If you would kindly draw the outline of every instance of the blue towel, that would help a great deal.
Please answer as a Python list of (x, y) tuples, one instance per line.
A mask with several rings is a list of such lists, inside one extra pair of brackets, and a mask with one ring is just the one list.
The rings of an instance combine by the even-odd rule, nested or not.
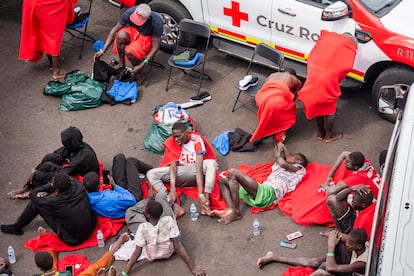
[(213, 142), (212, 140), (212, 145), (224, 156), (226, 156), (230, 151), (229, 142), (229, 138), (228, 134), (232, 132), (234, 132), (234, 130), (228, 130), (214, 138)]
[(122, 102), (129, 99), (132, 101), (137, 99), (138, 93), (138, 87), (135, 81), (131, 82), (124, 82), (117, 80), (115, 80), (111, 89), (106, 92), (109, 95), (114, 97), (115, 102)]

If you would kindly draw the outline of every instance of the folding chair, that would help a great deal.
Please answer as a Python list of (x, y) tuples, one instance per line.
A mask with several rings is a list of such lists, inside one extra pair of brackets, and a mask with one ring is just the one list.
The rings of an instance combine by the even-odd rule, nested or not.
[(160, 63), (155, 61), (155, 56), (156, 56), (158, 52), (150, 59), (152, 60), (149, 60), (148, 65), (149, 65), (147, 70), (146, 71), (144, 66), (145, 81), (144, 84), (146, 88), (149, 85), (151, 78), (152, 67), (162, 68), (164, 71), (165, 67), (164, 65)]
[[(66, 27), (65, 31), (69, 33), (72, 37), (73, 38), (81, 39), (80, 51), (79, 60), (80, 58), (81, 60), (83, 51), (84, 44), (85, 40), (93, 43), (97, 40), (91, 36), (87, 34), (87, 29), (90, 18), (91, 9), (93, 0), (87, 0), (89, 3), (87, 10), (87, 11), (76, 16), (73, 23), (66, 25)], [(73, 43), (67, 42), (68, 43), (77, 46), (79, 46)]]
[[(167, 92), (169, 88), (169, 83), (171, 79), (175, 80), (178, 82), (187, 83), (196, 87), (197, 89), (197, 95), (199, 95), (203, 78), (212, 81), (212, 79), (209, 75), (204, 72), (208, 49), (210, 41), (210, 28), (207, 24), (188, 19), (181, 19), (179, 26), (179, 38), (177, 44), (177, 48), (187, 48), (191, 45), (188, 45), (189, 37), (192, 36), (196, 36), (199, 38), (203, 38), (201, 42), (197, 44), (199, 49), (197, 49), (200, 55), (200, 57), (194, 65), (190, 66), (181, 66), (174, 63), (173, 59), (175, 55), (171, 55), (168, 60), (170, 68), (166, 88)], [(180, 69), (185, 75), (198, 76), (199, 78), (198, 83), (190, 82), (185, 80), (172, 77), (172, 68)], [(201, 72), (195, 69), (201, 66)], [(196, 75), (191, 74), (196, 72)]]
[(276, 49), (269, 46), (263, 43), (261, 43), (255, 46), (254, 52), (249, 62), (246, 74), (245, 76), (250, 75), (258, 77), (258, 84), (251, 86), (245, 90), (239, 86), (239, 81), (237, 81), (235, 85), (238, 90), (238, 93), (232, 109), (232, 113), (236, 110), (236, 106), (239, 101), (242, 105), (238, 107), (244, 106), (248, 109), (252, 111), (257, 112), (245, 105), (249, 102), (242, 102), (240, 99), (241, 93), (245, 94), (251, 98), (255, 96), (265, 82), (267, 77), (259, 73), (253, 72), (252, 67), (253, 63), (257, 63), (275, 68), (277, 71), (281, 71), (284, 61), (284, 57), (282, 53)]

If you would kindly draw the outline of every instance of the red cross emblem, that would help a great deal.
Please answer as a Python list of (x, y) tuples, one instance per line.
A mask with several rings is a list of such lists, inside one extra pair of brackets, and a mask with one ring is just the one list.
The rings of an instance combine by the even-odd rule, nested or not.
[(231, 8), (227, 8), (225, 7), (223, 8), (224, 12), (224, 15), (233, 17), (232, 18), (232, 25), (235, 26), (240, 27), (241, 20), (248, 21), (248, 14), (240, 11), (240, 4), (241, 3), (232, 1), (231, 4)]

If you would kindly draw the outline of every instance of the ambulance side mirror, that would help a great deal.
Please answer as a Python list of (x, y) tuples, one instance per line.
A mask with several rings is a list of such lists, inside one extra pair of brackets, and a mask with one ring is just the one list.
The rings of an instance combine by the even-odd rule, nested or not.
[(336, 2), (326, 7), (323, 11), (321, 16), (321, 20), (326, 21), (333, 21), (338, 20), (345, 17), (349, 17), (351, 13), (349, 10), (348, 5), (341, 1), (336, 1)]

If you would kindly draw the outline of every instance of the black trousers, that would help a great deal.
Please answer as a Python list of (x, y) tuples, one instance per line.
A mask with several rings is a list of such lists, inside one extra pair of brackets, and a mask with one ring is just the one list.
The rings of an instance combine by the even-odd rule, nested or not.
[(117, 154), (113, 159), (112, 171), (112, 175), (116, 184), (126, 189), (133, 194), (137, 201), (137, 202), (143, 199), (143, 195), (141, 187), (141, 184), (144, 179), (139, 178), (139, 174), (144, 174), (145, 176), (147, 172), (154, 167), (135, 158), (131, 157), (127, 159), (124, 154)]

